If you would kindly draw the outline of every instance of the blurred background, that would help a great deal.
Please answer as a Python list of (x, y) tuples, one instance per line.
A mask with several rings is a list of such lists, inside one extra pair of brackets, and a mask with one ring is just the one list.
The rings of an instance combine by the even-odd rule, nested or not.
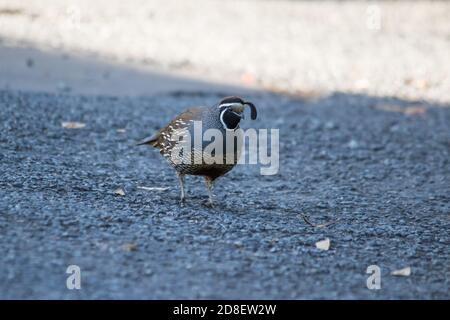
[(157, 0), (120, 1), (116, 0), (64, 0), (0, 0), (0, 88), (45, 91), (60, 91), (74, 93), (129, 95), (149, 95), (161, 92), (205, 90), (217, 84), (267, 90), (304, 96), (314, 96), (336, 91), (446, 102), (450, 101), (450, 57), (450, 2), (442, 1), (275, 1), (254, 0), (232, 1), (199, 0), (191, 1)]

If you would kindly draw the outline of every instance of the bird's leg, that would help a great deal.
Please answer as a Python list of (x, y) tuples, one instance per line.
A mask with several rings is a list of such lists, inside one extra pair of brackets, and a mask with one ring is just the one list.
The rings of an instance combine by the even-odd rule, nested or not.
[(213, 197), (212, 193), (213, 181), (211, 178), (207, 177), (205, 177), (205, 182), (207, 189), (209, 198), (208, 205), (211, 207), (213, 207)]
[(185, 194), (184, 187), (185, 175), (177, 172), (177, 176), (179, 181), (181, 191), (180, 204), (182, 206), (184, 205), (185, 201)]

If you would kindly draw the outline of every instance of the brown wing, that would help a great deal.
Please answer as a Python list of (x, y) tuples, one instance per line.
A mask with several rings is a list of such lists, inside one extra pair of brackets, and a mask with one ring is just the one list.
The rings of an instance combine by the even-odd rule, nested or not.
[(164, 127), (154, 134), (144, 139), (137, 143), (137, 145), (148, 144), (152, 145), (154, 147), (161, 148), (164, 142), (170, 139), (171, 134), (175, 131), (183, 128), (189, 125), (189, 121), (197, 120), (201, 120), (202, 114), (205, 108), (199, 107), (194, 107), (186, 110), (179, 114), (173, 119)]

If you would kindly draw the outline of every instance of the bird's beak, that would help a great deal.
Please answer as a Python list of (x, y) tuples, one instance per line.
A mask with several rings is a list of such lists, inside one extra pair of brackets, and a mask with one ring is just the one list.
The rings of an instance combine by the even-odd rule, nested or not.
[(241, 118), (244, 119), (244, 110), (246, 106), (249, 106), (251, 110), (251, 119), (254, 120), (256, 119), (257, 115), (256, 107), (250, 102), (244, 102), (244, 104), (237, 104), (231, 107), (231, 110), (241, 115)]
[(245, 105), (239, 104), (233, 105), (230, 109), (235, 113), (241, 117), (241, 119), (245, 119), (244, 110), (245, 109)]

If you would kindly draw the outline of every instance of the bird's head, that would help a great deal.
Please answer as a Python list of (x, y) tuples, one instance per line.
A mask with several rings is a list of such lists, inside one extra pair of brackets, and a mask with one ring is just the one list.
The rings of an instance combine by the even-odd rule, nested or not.
[(239, 97), (235, 96), (223, 98), (219, 103), (218, 106), (220, 112), (219, 116), (222, 124), (225, 129), (233, 130), (237, 128), (239, 124), (240, 120), (244, 118), (244, 110), (246, 106), (250, 107), (251, 111), (251, 119), (255, 120), (257, 116), (257, 112), (256, 108), (253, 103), (244, 100)]

